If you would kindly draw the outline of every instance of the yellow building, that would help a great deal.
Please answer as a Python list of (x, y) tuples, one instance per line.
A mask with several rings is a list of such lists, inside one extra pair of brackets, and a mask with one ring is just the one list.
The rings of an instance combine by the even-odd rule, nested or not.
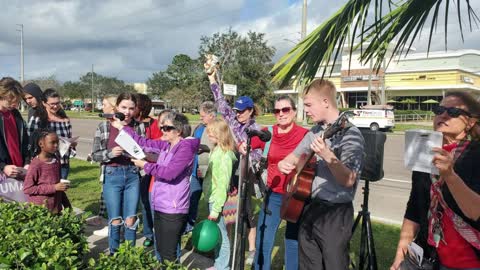
[[(339, 94), (339, 104), (343, 107), (357, 107), (368, 104), (368, 89), (370, 84), (372, 104), (383, 104), (387, 103), (393, 105), (398, 109), (429, 109), (435, 102), (439, 102), (447, 91), (453, 90), (468, 91), (480, 97), (480, 50), (458, 50), (456, 51), (446, 51), (430, 52), (427, 57), (427, 53), (413, 53), (399, 59), (392, 60), (387, 69), (381, 68), (378, 73), (372, 72), (369, 66), (362, 65), (357, 61), (358, 53), (353, 53), (349, 71), (349, 53), (345, 52), (337, 63), (332, 76), (328, 77), (336, 86)], [(291, 90), (280, 90), (275, 93), (296, 93)]]

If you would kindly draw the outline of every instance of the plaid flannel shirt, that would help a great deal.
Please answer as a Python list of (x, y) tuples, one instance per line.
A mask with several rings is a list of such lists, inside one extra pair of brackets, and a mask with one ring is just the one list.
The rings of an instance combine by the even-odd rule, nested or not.
[[(70, 138), (72, 137), (72, 128), (70, 120), (63, 122), (57, 122), (49, 121), (47, 127), (49, 129), (54, 131), (59, 137)], [(27, 133), (30, 138), (35, 130), (39, 129), (40, 119), (39, 117), (32, 117), (29, 122), (27, 128)], [(76, 151), (71, 147), (65, 154), (64, 156), (60, 157), (60, 161), (62, 165), (65, 164), (69, 164), (69, 159), (71, 155), (75, 155)], [(34, 143), (36, 142), (31, 142)]]

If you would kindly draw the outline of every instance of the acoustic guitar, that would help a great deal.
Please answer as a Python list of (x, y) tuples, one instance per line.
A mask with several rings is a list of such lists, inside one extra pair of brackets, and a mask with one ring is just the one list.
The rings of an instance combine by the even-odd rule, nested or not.
[[(287, 187), (286, 192), (283, 196), (280, 214), (281, 218), (293, 223), (297, 222), (303, 210), (305, 203), (311, 196), (313, 179), (315, 177), (316, 161), (313, 157), (315, 153), (313, 151), (309, 154), (304, 154), (300, 157), (295, 170), (287, 178)], [(349, 112), (343, 112), (336, 121), (328, 126), (321, 135), (322, 139), (328, 139), (345, 128), (348, 121)]]

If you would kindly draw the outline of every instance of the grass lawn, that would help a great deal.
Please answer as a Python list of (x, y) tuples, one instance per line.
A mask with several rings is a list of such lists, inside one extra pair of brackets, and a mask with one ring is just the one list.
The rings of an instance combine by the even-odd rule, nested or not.
[[(99, 182), (99, 165), (76, 159), (71, 159), (71, 169), (69, 178), (71, 181), (71, 187), (66, 193), (74, 206), (93, 213), (95, 215), (98, 211), (101, 186)], [(386, 225), (381, 223), (373, 222), (373, 232), (377, 256), (378, 269), (388, 269), (393, 260), (399, 236), (400, 227), (396, 226)], [(284, 249), (283, 238), (286, 226), (286, 222), (282, 222), (275, 241), (275, 245), (272, 256), (273, 258), (272, 269), (282, 269), (284, 262)], [(358, 261), (359, 237), (360, 226), (356, 231), (351, 243), (351, 257)], [(198, 221), (206, 218), (208, 214), (207, 209), (207, 202), (203, 196), (200, 202)], [(208, 190), (210, 183), (204, 183), (204, 190)], [(189, 239), (183, 239), (184, 244)]]
[(412, 129), (420, 129), (433, 130), (433, 123), (427, 122), (424, 123), (426, 124), (412, 124), (406, 123), (398, 124), (400, 123), (395, 123), (395, 127), (393, 129), (394, 133), (396, 131), (404, 131)]

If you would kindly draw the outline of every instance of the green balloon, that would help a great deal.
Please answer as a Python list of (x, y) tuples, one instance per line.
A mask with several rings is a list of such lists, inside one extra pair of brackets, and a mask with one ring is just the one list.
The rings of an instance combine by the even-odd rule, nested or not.
[(220, 230), (218, 227), (217, 223), (210, 220), (206, 219), (197, 224), (194, 228), (192, 232), (192, 242), (194, 247), (199, 251), (204, 252), (208, 252), (212, 250), (220, 243), (221, 235)]

